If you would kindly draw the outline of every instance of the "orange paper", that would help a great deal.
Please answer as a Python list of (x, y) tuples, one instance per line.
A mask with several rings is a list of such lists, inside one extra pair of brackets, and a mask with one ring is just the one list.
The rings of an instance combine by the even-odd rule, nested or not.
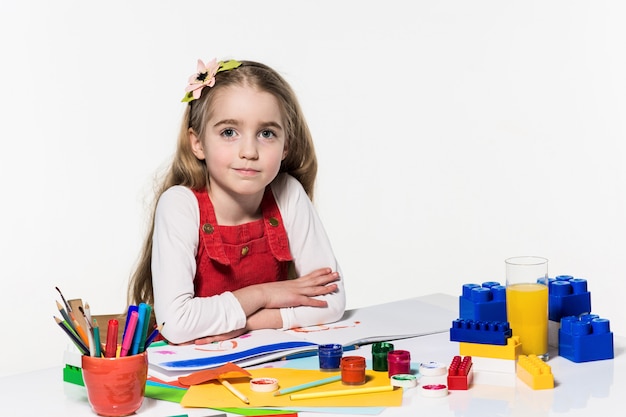
[[(255, 392), (250, 389), (249, 379), (240, 378), (229, 382), (249, 399), (250, 403), (248, 407), (291, 407), (382, 407), (401, 406), (403, 392), (401, 388), (386, 392), (350, 395), (301, 400), (291, 400), (289, 395), (274, 396), (272, 392)], [(226, 389), (216, 381), (203, 384), (191, 386), (181, 401), (181, 406), (188, 407), (219, 408), (242, 407), (242, 401), (232, 395), (225, 395)], [(339, 373), (322, 372), (318, 370), (306, 370), (283, 368), (262, 368), (249, 370), (251, 377), (256, 378), (268, 377), (279, 379), (279, 389), (293, 386), (329, 377)], [(298, 393), (318, 392), (365, 387), (389, 385), (390, 381), (386, 372), (377, 372), (367, 370), (366, 375), (367, 379), (365, 385), (344, 385), (339, 381), (301, 391)]]
[(198, 371), (186, 376), (179, 377), (178, 382), (185, 386), (197, 385), (214, 380), (219, 379), (238, 378), (250, 376), (250, 373), (246, 370), (232, 363), (229, 362), (216, 368)]

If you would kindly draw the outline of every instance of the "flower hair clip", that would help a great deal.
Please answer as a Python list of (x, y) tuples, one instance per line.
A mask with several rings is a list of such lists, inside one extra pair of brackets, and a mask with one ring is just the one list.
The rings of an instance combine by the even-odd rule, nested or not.
[(216, 59), (206, 63), (199, 59), (197, 65), (197, 73), (196, 73), (189, 77), (188, 85), (185, 89), (186, 93), (181, 102), (190, 102), (196, 99), (200, 98), (203, 87), (213, 87), (215, 84), (215, 75), (219, 72), (231, 70), (241, 66), (241, 62), (234, 60), (221, 61), (217, 62)]

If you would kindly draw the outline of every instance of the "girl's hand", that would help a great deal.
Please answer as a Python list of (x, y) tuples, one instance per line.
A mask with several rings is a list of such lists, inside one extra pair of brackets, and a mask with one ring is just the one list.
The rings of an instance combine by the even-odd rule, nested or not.
[(337, 285), (331, 283), (339, 280), (339, 274), (333, 271), (329, 268), (323, 268), (314, 271), (297, 279), (261, 284), (264, 288), (265, 296), (265, 308), (277, 308), (302, 306), (321, 307), (326, 307), (328, 302), (312, 298), (318, 296), (332, 293), (337, 290)]
[(247, 332), (247, 328), (242, 328), (240, 329), (234, 330), (230, 332), (219, 335), (211, 336), (203, 337), (205, 338), (196, 339), (193, 343), (197, 345), (203, 345), (235, 338)]

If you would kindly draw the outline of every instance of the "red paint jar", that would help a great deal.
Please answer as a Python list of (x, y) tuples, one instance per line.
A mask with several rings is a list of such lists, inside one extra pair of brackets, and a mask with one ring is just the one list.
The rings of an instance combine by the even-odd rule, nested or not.
[(349, 356), (341, 358), (341, 371), (342, 383), (345, 385), (360, 385), (366, 383), (366, 375), (365, 371), (366, 367), (366, 362), (364, 357), (358, 356)]
[(405, 350), (394, 350), (389, 352), (388, 353), (388, 375), (390, 378), (394, 375), (399, 374), (410, 374), (410, 352)]

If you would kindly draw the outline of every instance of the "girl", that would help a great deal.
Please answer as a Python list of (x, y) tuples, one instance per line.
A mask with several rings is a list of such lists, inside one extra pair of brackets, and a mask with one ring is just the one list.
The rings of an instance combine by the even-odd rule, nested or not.
[(317, 161), (310, 133), (293, 90), (278, 73), (263, 64), (247, 61), (212, 61), (206, 64), (199, 60), (196, 74), (190, 77), (183, 102), (187, 102), (173, 162), (157, 194), (157, 202), (152, 217), (152, 227), (146, 239), (137, 269), (131, 278), (128, 302), (153, 304), (157, 322), (163, 323), (162, 336), (172, 343), (194, 342), (200, 344), (235, 337), (249, 330), (268, 328), (291, 328), (332, 322), (342, 318), (345, 306), (345, 294), (339, 268), (327, 236), (311, 202), (317, 169)]

